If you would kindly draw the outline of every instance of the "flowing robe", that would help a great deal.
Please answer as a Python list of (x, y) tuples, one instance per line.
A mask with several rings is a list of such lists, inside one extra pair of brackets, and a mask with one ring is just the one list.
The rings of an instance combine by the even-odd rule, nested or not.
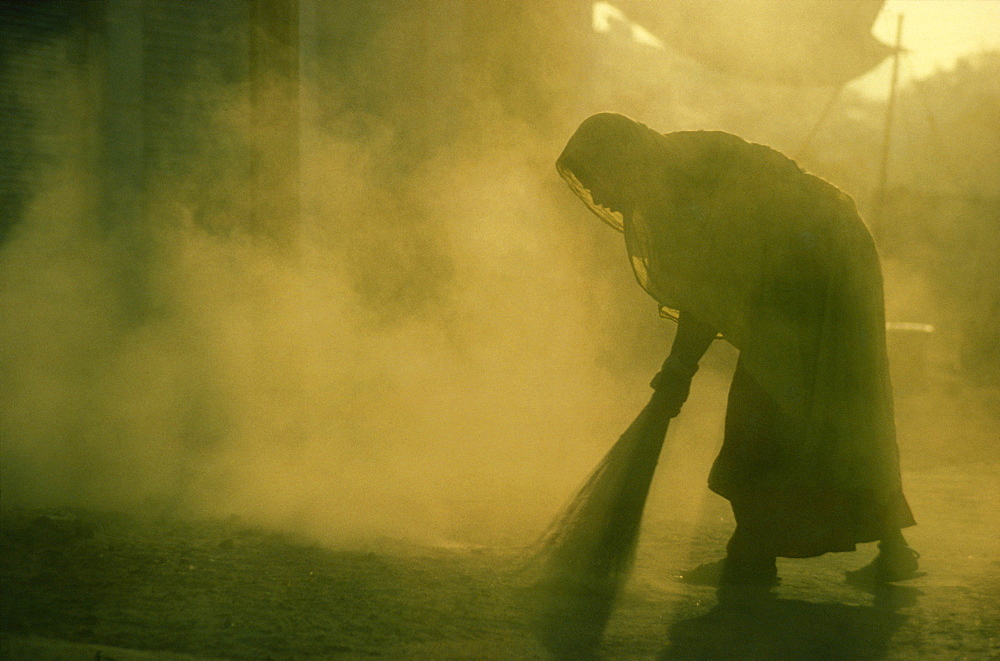
[(663, 135), (620, 115), (600, 114), (585, 121), (571, 139), (556, 166), (577, 194), (603, 219), (623, 232), (637, 282), (667, 311), (682, 310), (710, 324), (741, 352), (728, 399), (725, 440), (710, 474), (709, 487), (731, 501), (738, 521), (772, 554), (799, 558), (848, 549), (914, 523), (901, 486), (886, 349), (882, 277), (874, 244), (851, 199), (835, 187), (807, 173), (777, 151), (722, 132), (680, 132)]

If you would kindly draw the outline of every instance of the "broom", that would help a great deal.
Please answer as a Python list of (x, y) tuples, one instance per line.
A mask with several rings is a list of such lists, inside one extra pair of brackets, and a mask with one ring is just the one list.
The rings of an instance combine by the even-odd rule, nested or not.
[(573, 499), (542, 536), (535, 560), (540, 565), (541, 577), (530, 591), (536, 609), (535, 631), (541, 642), (558, 658), (580, 659), (589, 657), (599, 644), (617, 597), (629, 573), (635, 553), (643, 511), (670, 418), (650, 403), (640, 413), (602, 460)]

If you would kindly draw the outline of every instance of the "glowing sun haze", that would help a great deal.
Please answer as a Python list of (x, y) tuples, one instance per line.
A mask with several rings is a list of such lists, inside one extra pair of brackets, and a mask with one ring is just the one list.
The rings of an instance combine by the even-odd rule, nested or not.
[[(900, 83), (914, 77), (921, 78), (940, 70), (951, 68), (959, 59), (984, 51), (1000, 49), (1000, 3), (993, 0), (888, 0), (874, 23), (872, 33), (886, 44), (895, 44), (898, 15), (903, 14), (902, 45), (906, 52), (900, 71)], [(875, 97), (887, 96), (891, 71), (891, 60), (888, 60), (867, 75), (853, 82), (850, 86), (860, 92)]]

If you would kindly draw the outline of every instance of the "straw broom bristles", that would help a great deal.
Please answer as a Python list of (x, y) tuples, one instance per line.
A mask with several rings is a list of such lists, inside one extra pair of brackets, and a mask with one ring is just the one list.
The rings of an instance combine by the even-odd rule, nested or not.
[(635, 554), (644, 507), (670, 419), (653, 405), (647, 405), (606, 455), (571, 502), (546, 530), (535, 559), (542, 575), (530, 591), (536, 608), (535, 629), (541, 641), (556, 657), (577, 659), (589, 656), (598, 646), (616, 599), (629, 574)]

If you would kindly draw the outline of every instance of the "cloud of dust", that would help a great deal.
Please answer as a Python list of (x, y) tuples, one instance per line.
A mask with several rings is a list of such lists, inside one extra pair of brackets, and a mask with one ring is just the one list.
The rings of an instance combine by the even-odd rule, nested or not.
[[(490, 128), (488, 139), (475, 130), (437, 139), (404, 172), (397, 160), (400, 124), (344, 108), (338, 93), (302, 82), (301, 217), (289, 251), (239, 224), (247, 192), (224, 176), (242, 148), (264, 146), (277, 137), (247, 123), (253, 109), (231, 88), (188, 90), (216, 102), (208, 132), (237, 147), (188, 165), (185, 176), (155, 180), (146, 189), (151, 257), (143, 272), (153, 311), (137, 323), (128, 321), (120, 296), (123, 243), (101, 228), (84, 163), (68, 148), (40, 168), (27, 210), (0, 253), (0, 360), (5, 370), (3, 497), (7, 505), (75, 505), (239, 516), (329, 539), (386, 535), (439, 540), (532, 536), (565, 499), (629, 421), (647, 392), (645, 382), (667, 350), (667, 325), (647, 326), (648, 356), (639, 357), (621, 334), (633, 312), (654, 320), (655, 308), (632, 283), (623, 254), (621, 238), (593, 221), (558, 180), (552, 164), (563, 136), (546, 137), (487, 97), (454, 120)], [(35, 106), (67, 146), (78, 138), (48, 97)], [(637, 379), (623, 376), (622, 355), (646, 368)], [(68, 66), (61, 92), (77, 85)], [(208, 183), (197, 181), (207, 173), (222, 173)], [(218, 205), (203, 204), (207, 188)]]

